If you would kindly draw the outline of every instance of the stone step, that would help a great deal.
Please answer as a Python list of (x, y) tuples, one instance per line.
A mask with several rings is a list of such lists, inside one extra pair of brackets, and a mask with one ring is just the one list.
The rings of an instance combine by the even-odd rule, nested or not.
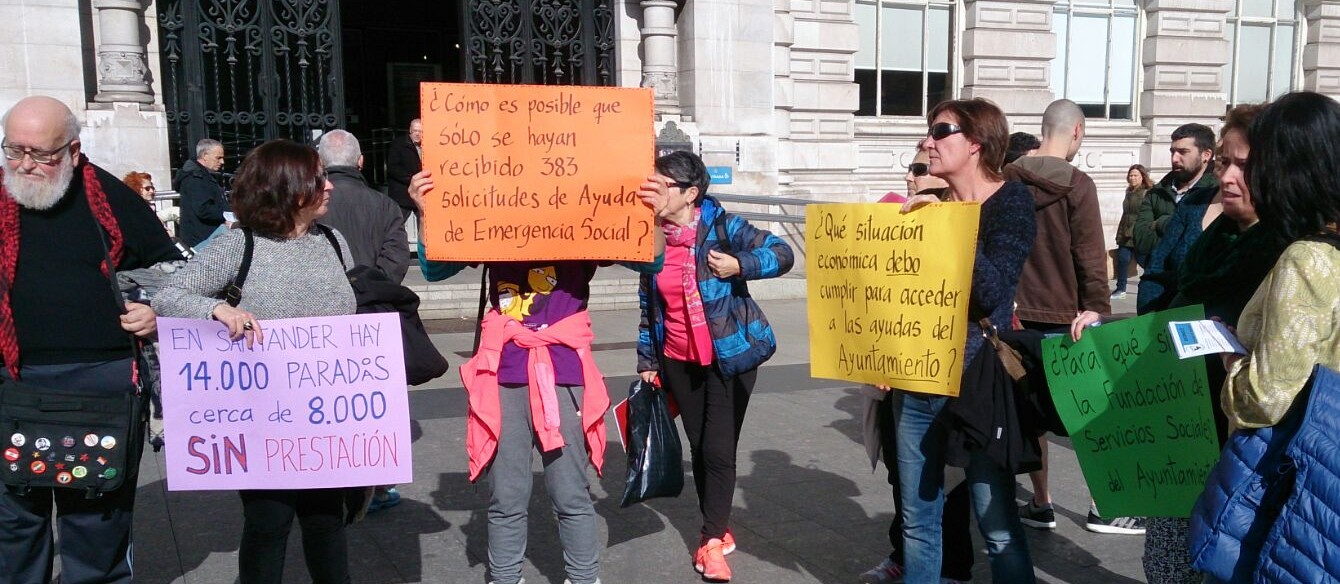
[[(416, 265), (412, 265), (404, 283), (421, 297), (420, 315), (423, 320), (458, 318), (473, 318), (477, 313), (480, 295), (480, 271), (472, 267), (445, 281), (431, 283), (424, 280)], [(634, 308), (638, 306), (637, 288), (638, 276), (631, 271), (618, 266), (600, 269), (591, 284), (591, 297), (587, 307), (592, 310), (610, 310)], [(750, 294), (758, 300), (802, 299), (806, 297), (806, 282), (803, 276), (789, 274), (780, 278), (749, 282)]]

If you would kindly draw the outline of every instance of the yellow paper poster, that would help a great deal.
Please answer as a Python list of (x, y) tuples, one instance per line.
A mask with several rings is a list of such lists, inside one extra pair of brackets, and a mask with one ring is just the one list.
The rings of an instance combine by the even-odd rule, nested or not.
[(970, 287), (975, 254), (980, 205), (973, 203), (939, 203), (902, 214), (899, 204), (810, 204), (806, 214), (806, 261), (812, 377), (887, 385), (904, 390), (945, 395), (957, 395), (962, 374)]

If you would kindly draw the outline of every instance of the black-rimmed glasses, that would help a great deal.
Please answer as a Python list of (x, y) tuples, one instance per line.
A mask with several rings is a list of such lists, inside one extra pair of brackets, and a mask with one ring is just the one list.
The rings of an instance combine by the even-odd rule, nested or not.
[(3, 150), (6, 159), (16, 161), (21, 161), (25, 155), (29, 156), (36, 164), (50, 164), (59, 159), (59, 155), (76, 140), (72, 139), (64, 144), (52, 150), (43, 150), (34, 148), (11, 145), (6, 142), (0, 143), (0, 149)]
[(909, 165), (908, 168), (910, 173), (915, 177), (922, 177), (929, 174), (929, 167), (928, 163), (923, 163), (917, 162)]

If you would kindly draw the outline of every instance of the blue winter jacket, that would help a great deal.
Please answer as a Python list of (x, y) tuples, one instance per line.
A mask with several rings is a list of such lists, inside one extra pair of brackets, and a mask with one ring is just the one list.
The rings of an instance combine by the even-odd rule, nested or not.
[[(742, 218), (726, 212), (714, 197), (703, 195), (701, 205), (701, 215), (698, 227), (695, 259), (697, 280), (719, 370), (725, 376), (737, 375), (757, 367), (771, 357), (776, 348), (775, 336), (761, 309), (750, 295), (745, 281), (777, 277), (790, 271), (795, 257), (789, 245), (768, 231), (757, 229)], [(664, 342), (664, 321), (663, 302), (656, 287), (655, 276), (643, 274), (639, 288), (641, 315), (638, 346), (638, 372), (659, 370), (661, 356), (653, 350), (651, 334), (655, 334), (658, 346)], [(733, 255), (740, 263), (740, 275), (727, 279), (720, 279), (711, 274), (708, 264), (708, 252), (713, 249)], [(656, 302), (657, 320), (649, 325), (649, 300)], [(718, 232), (724, 232), (727, 245), (720, 241)], [(717, 221), (722, 221), (722, 229), (717, 228)]]
[(1340, 425), (1340, 374), (1319, 365), (1314, 371), (1310, 392), (1301, 393), (1284, 419), (1277, 426), (1234, 432), (1191, 515), (1190, 549), (1194, 566), (1218, 581), (1234, 583), (1340, 582), (1340, 471), (1340, 444), (1334, 432)]

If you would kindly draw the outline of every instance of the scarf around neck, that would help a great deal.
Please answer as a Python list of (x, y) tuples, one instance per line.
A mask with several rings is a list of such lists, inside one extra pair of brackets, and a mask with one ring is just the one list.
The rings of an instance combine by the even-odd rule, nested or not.
[(1210, 224), (1192, 246), (1178, 270), (1178, 294), (1190, 304), (1206, 304), (1208, 316), (1220, 316), (1227, 324), (1234, 325), (1246, 303), (1265, 278), (1287, 246), (1260, 221), (1245, 231), (1240, 231), (1236, 222), (1227, 216), (1222, 215)]
[(696, 252), (697, 234), (701, 219), (701, 208), (695, 208), (692, 221), (683, 226), (667, 223), (663, 225), (667, 246), (688, 248), (682, 268), (682, 294), (688, 316), (690, 335), (689, 343), (697, 350), (699, 363), (703, 365), (711, 365), (713, 352), (710, 348), (710, 343), (703, 342), (711, 337), (697, 280)]
[[(0, 356), (13, 379), (19, 379), (20, 355), (11, 302), (11, 289), (16, 273), (20, 249), (20, 207), (3, 185), (4, 168), (0, 167)], [(97, 222), (110, 236), (110, 246), (108, 250), (113, 264), (118, 264), (122, 259), (124, 248), (124, 237), (93, 166), (82, 153), (78, 165), (81, 170), (82, 182), (87, 201)], [(101, 272), (107, 277), (114, 266), (109, 266), (104, 264)], [(64, 196), (71, 196), (73, 189), (68, 187)]]

